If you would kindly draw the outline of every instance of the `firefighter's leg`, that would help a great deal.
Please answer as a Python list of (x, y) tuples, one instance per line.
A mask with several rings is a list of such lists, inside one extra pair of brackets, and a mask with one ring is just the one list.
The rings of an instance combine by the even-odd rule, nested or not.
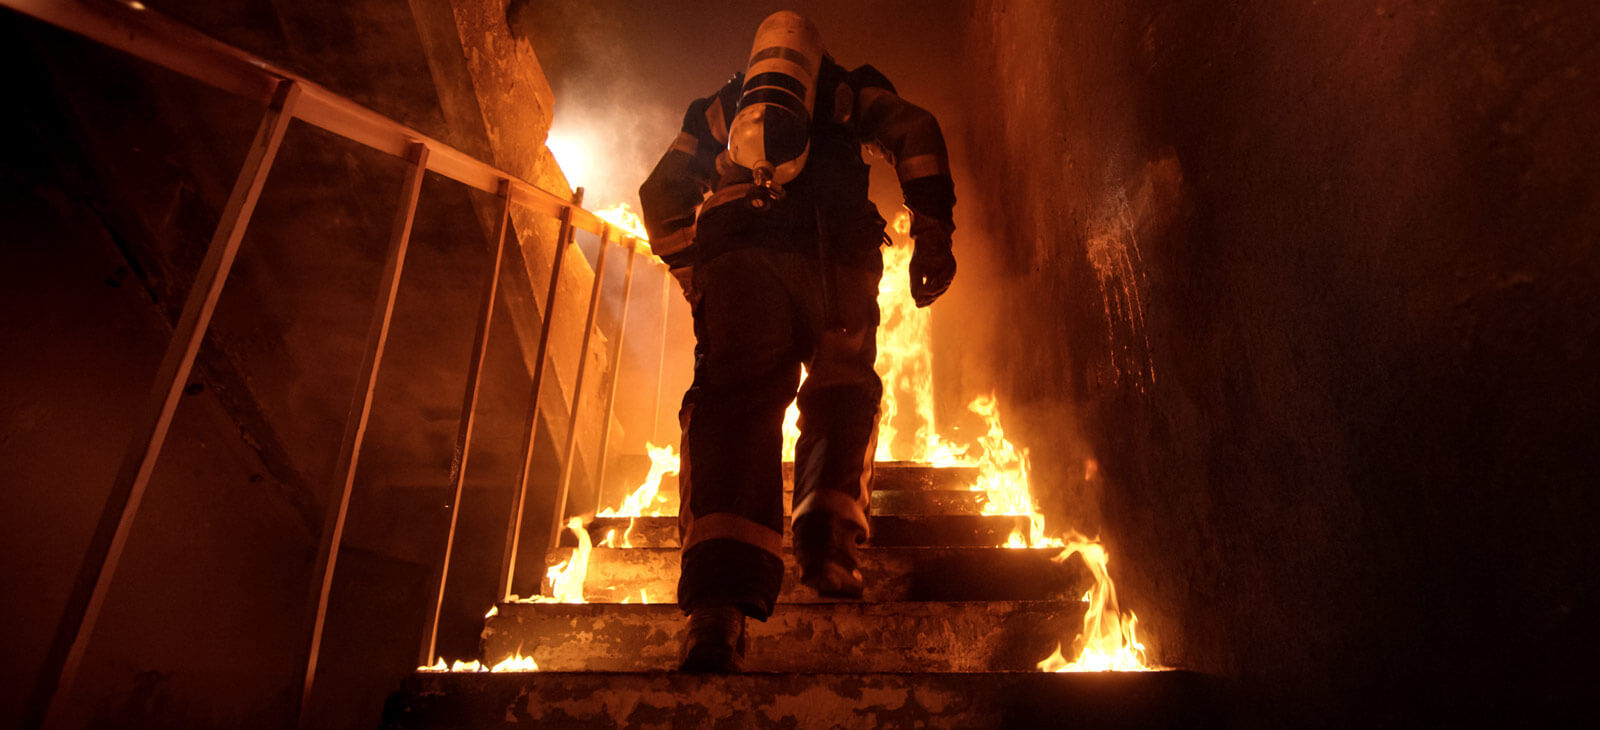
[(784, 411), (794, 394), (799, 376), (799, 354), (795, 346), (796, 316), (785, 287), (762, 249), (730, 251), (698, 266), (693, 276), (701, 297), (693, 315), (697, 340), (694, 380), (679, 416), (683, 430), (680, 481), (680, 535), (683, 547), (678, 595), (680, 607), (698, 617), (702, 608), (736, 606), (744, 614), (763, 621), (773, 610), (782, 580), (782, 522), (781, 425)]
[(807, 377), (798, 395), (800, 437), (796, 449), (796, 478), (793, 512), (796, 558), (805, 584), (826, 595), (859, 598), (863, 588), (859, 565), (859, 546), (869, 537), (868, 504), (882, 385), (873, 368), (876, 353), (875, 338), (878, 316), (876, 297), (881, 269), (838, 266), (833, 272), (831, 306), (815, 296), (808, 301), (808, 318), (812, 348)]

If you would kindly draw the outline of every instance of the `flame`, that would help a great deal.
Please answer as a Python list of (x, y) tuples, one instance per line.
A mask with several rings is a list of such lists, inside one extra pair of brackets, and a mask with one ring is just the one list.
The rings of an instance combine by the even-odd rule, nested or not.
[[(593, 545), (580, 517), (572, 517), (567, 524), (567, 528), (576, 534), (579, 544), (576, 550), (567, 560), (549, 568), (546, 574), (546, 581), (549, 585), (549, 593), (523, 598), (514, 594), (507, 597), (506, 601), (512, 603), (564, 603), (581, 604), (586, 602), (583, 596), (583, 589)], [(493, 607), (487, 617), (495, 615), (497, 609)]]
[(1060, 643), (1052, 655), (1038, 664), (1039, 670), (1053, 672), (1147, 671), (1158, 668), (1148, 662), (1146, 647), (1137, 637), (1137, 617), (1132, 611), (1120, 614), (1114, 586), (1107, 567), (1109, 558), (1104, 546), (1096, 539), (1088, 539), (1076, 533), (1070, 533), (1063, 551), (1053, 559), (1060, 563), (1075, 554), (1081, 556), (1095, 578), (1095, 584), (1081, 599), (1087, 604), (1082, 631), (1073, 644), (1079, 655), (1073, 662), (1065, 661)]
[[(797, 403), (797, 399), (791, 401), (785, 413), (782, 429), (783, 440), (782, 453), (782, 462), (796, 462), (795, 450), (800, 434), (798, 426), (799, 414)], [(802, 366), (800, 382), (802, 385), (808, 376), (808, 369)]]
[[(1044, 671), (1131, 671), (1149, 669), (1144, 645), (1137, 640), (1135, 614), (1119, 614), (1114, 585), (1107, 569), (1108, 556), (1102, 544), (1073, 532), (1064, 539), (1045, 536), (1045, 521), (1031, 495), (1028, 451), (1015, 446), (1006, 436), (1000, 420), (998, 399), (992, 394), (975, 398), (968, 409), (982, 419), (986, 427), (975, 446), (959, 447), (939, 436), (933, 420), (929, 310), (916, 308), (910, 296), (908, 270), (913, 247), (893, 244), (884, 250), (884, 273), (878, 296), (883, 325), (879, 328), (877, 369), (885, 383), (876, 459), (920, 461), (938, 466), (976, 466), (979, 476), (973, 488), (984, 493), (983, 514), (1027, 516), (1028, 524), (1011, 532), (1005, 544), (1008, 548), (1062, 547), (1057, 562), (1079, 554), (1088, 565), (1096, 583), (1084, 596), (1086, 607), (1083, 631), (1074, 643), (1079, 655), (1071, 662), (1064, 660), (1059, 642), (1054, 655), (1038, 665)], [(893, 222), (893, 232), (903, 238), (909, 233), (909, 215), (903, 212)], [(1093, 479), (1099, 467), (1092, 459), (1085, 464), (1085, 479)], [(915, 428), (906, 438), (900, 430), (908, 422)]]
[(418, 667), (416, 671), (424, 673), (475, 673), (532, 672), (541, 670), (532, 656), (524, 656), (519, 649), (516, 654), (490, 667), (486, 667), (478, 660), (466, 661), (458, 660), (448, 664), (442, 657), (433, 665)]
[(512, 672), (535, 672), (540, 670), (533, 657), (521, 655), (520, 651), (514, 655), (494, 665), (489, 671), (493, 673)]
[[(646, 449), (651, 459), (652, 464), (644, 482), (631, 494), (627, 497), (619, 508), (607, 508), (598, 513), (599, 517), (625, 517), (658, 516), (675, 514), (675, 510), (668, 512), (670, 508), (667, 497), (659, 494), (660, 483), (665, 476), (678, 474), (681, 466), (680, 456), (671, 444), (660, 448), (647, 442)], [(622, 548), (632, 548), (631, 540), (636, 524), (636, 519), (630, 519), (629, 526), (623, 535)], [(615, 531), (611, 530), (601, 544), (605, 547), (615, 547)]]
[[(942, 451), (942, 443), (935, 429), (933, 403), (930, 310), (918, 308), (910, 294), (909, 269), (914, 246), (905, 240), (910, 228), (909, 214), (903, 211), (893, 220), (892, 229), (902, 241), (883, 248), (883, 275), (880, 280), (877, 301), (880, 311), (875, 368), (883, 380), (884, 392), (880, 411), (876, 460), (933, 461), (932, 456)], [(899, 429), (908, 416), (916, 427), (903, 439)], [(909, 413), (902, 414), (902, 403)], [(947, 459), (954, 456), (945, 450)]]
[(640, 216), (632, 211), (629, 205), (625, 203), (621, 203), (604, 209), (594, 211), (595, 215), (642, 242), (646, 242), (649, 240)]
[(510, 598), (515, 602), (558, 603), (585, 603), (583, 596), (583, 587), (592, 550), (591, 540), (580, 517), (572, 517), (566, 527), (575, 533), (579, 542), (578, 548), (568, 560), (550, 568), (547, 572), (547, 579), (550, 589), (548, 594), (527, 599), (518, 599), (515, 595)]
[[(1137, 616), (1132, 612), (1121, 614), (1108, 568), (1109, 556), (1101, 542), (1070, 531), (1064, 539), (1044, 536), (1044, 518), (1032, 498), (1029, 486), (1029, 461), (1026, 449), (1018, 449), (1006, 438), (998, 413), (997, 401), (992, 394), (975, 400), (968, 408), (987, 422), (987, 432), (978, 438), (983, 454), (975, 460), (979, 471), (978, 488), (985, 492), (984, 515), (1025, 515), (1030, 519), (1026, 536), (1019, 526), (1009, 537), (1005, 548), (1063, 548), (1053, 560), (1060, 562), (1078, 554), (1089, 568), (1095, 582), (1081, 599), (1086, 605), (1083, 629), (1073, 643), (1078, 657), (1070, 662), (1065, 659), (1059, 642), (1053, 655), (1038, 664), (1039, 670), (1055, 672), (1117, 671), (1147, 671), (1159, 668), (1148, 661), (1146, 646), (1136, 638)], [(1092, 459), (1085, 463), (1086, 479), (1095, 477), (1098, 467)]]
[[(678, 474), (680, 469), (680, 456), (672, 445), (660, 447), (647, 443), (646, 448), (652, 463), (644, 482), (631, 494), (625, 498), (623, 504), (617, 508), (607, 508), (598, 513), (598, 517), (624, 517), (663, 516), (663, 507), (668, 501), (666, 497), (659, 495), (660, 484), (664, 476)], [(624, 548), (628, 546), (625, 535)]]

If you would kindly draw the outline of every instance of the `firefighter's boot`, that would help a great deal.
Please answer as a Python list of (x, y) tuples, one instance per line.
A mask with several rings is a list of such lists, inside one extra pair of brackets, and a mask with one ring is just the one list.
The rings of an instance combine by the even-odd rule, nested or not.
[(691, 673), (717, 673), (722, 674), (741, 673), (745, 648), (745, 613), (738, 607), (729, 603), (695, 608), (690, 612), (687, 630), (681, 652), (679, 671)]
[(796, 518), (793, 525), (795, 558), (800, 570), (801, 582), (825, 597), (857, 599), (862, 597), (864, 586), (860, 565), (859, 545), (866, 537), (858, 524), (819, 510)]

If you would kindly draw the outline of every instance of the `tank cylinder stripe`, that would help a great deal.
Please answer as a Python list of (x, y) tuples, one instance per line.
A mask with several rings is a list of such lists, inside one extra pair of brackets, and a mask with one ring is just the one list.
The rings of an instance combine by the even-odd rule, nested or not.
[(779, 72), (765, 72), (757, 74), (746, 81), (742, 91), (747, 94), (754, 89), (764, 87), (775, 87), (784, 89), (803, 99), (806, 93), (806, 85), (791, 75)]
[(794, 49), (783, 46), (772, 46), (757, 51), (750, 57), (749, 66), (753, 67), (758, 62), (771, 59), (780, 59), (788, 61), (798, 66), (804, 70), (810, 67), (811, 63), (805, 55)]
[(802, 99), (798, 98), (784, 90), (767, 87), (754, 90), (746, 94), (741, 101), (740, 106), (741, 110), (762, 103), (771, 104), (782, 108), (792, 113), (803, 120), (809, 120), (809, 113)]

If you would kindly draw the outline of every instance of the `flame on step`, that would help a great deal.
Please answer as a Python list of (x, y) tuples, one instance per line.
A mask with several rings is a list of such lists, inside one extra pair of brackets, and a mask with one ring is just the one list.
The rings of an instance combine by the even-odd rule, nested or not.
[(479, 660), (466, 661), (458, 660), (448, 664), (442, 657), (434, 665), (418, 667), (416, 671), (427, 673), (474, 673), (535, 672), (540, 670), (535, 660), (530, 656), (523, 655), (519, 652), (490, 667), (485, 667)]
[[(877, 301), (880, 312), (875, 368), (883, 382), (883, 396), (880, 408), (876, 460), (931, 461), (942, 445), (934, 425), (930, 309), (917, 307), (910, 293), (909, 269), (914, 247), (906, 238), (910, 229), (910, 215), (902, 211), (891, 224), (897, 241), (883, 248), (883, 275), (880, 280)], [(901, 429), (909, 426), (909, 433), (902, 437)]]
[(494, 673), (509, 672), (535, 672), (540, 670), (532, 656), (524, 656), (520, 652), (496, 664), (489, 670)]
[(1137, 616), (1132, 612), (1120, 613), (1115, 588), (1108, 571), (1109, 556), (1099, 541), (1072, 532), (1067, 538), (1065, 549), (1053, 559), (1060, 562), (1078, 554), (1090, 569), (1095, 581), (1094, 585), (1083, 597), (1086, 607), (1082, 631), (1072, 644), (1078, 658), (1070, 662), (1066, 661), (1059, 643), (1054, 654), (1037, 664), (1040, 670), (1054, 672), (1147, 671), (1160, 668), (1149, 663), (1146, 648), (1137, 637)]
[(633, 212), (628, 204), (624, 203), (619, 204), (603, 209), (594, 212), (596, 216), (619, 228), (640, 241), (649, 241), (641, 217)]
[[(646, 450), (651, 460), (651, 467), (643, 483), (616, 508), (606, 508), (598, 513), (598, 517), (625, 517), (658, 516), (663, 515), (663, 507), (667, 506), (667, 498), (658, 494), (663, 476), (678, 474), (680, 469), (680, 457), (675, 448), (670, 445), (659, 447), (647, 442)], [(629, 546), (624, 541), (624, 547)]]
[(510, 603), (586, 603), (583, 597), (583, 588), (592, 551), (591, 541), (580, 517), (572, 517), (567, 524), (567, 528), (575, 533), (579, 543), (577, 548), (567, 560), (548, 569), (546, 576), (548, 593), (523, 599), (515, 595), (508, 597)]
[[(669, 504), (669, 499), (659, 493), (661, 481), (665, 476), (679, 474), (681, 461), (676, 449), (670, 445), (659, 447), (647, 442), (646, 450), (651, 460), (651, 467), (643, 483), (625, 499), (619, 508), (606, 508), (598, 513), (598, 517), (631, 517), (629, 525), (622, 538), (622, 547), (630, 549), (637, 516), (659, 516), (676, 513), (675, 507)], [(601, 544), (605, 547), (615, 547), (615, 531), (611, 530)]]

